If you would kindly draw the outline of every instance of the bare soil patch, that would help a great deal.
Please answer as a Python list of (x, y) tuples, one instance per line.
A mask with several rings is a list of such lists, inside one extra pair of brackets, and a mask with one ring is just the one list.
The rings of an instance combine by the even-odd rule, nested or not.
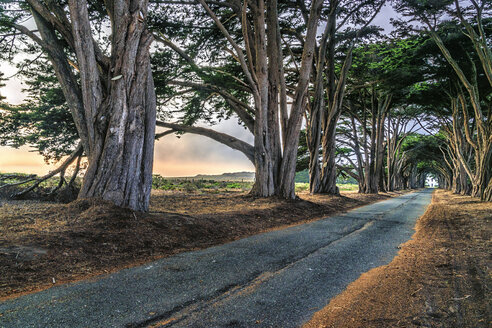
[(439, 190), (434, 193), (432, 204), (418, 222), (413, 239), (403, 245), (397, 257), (388, 265), (376, 268), (364, 274), (314, 316), (305, 327), (466, 327), (492, 327), (492, 203), (483, 203), (466, 196), (453, 195), (449, 192)]
[(48, 288), (54, 285), (79, 280), (133, 266), (181, 252), (199, 249), (231, 241), (254, 234), (322, 218), (346, 210), (389, 198), (399, 194), (364, 195), (353, 192), (342, 193), (341, 197), (328, 195), (316, 196), (301, 193), (301, 199), (293, 201), (254, 198), (244, 193), (203, 194), (153, 191), (150, 213), (138, 213), (116, 207), (107, 202), (95, 200), (79, 200), (69, 204), (44, 203), (37, 201), (10, 201), (0, 200), (0, 288), (0, 300)]

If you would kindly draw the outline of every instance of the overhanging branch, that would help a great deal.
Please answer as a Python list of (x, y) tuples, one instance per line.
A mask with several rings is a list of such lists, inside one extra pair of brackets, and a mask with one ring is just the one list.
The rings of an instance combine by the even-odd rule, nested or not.
[(156, 124), (158, 126), (171, 129), (175, 131), (179, 131), (191, 133), (205, 136), (232, 148), (241, 151), (250, 161), (254, 163), (254, 147), (251, 145), (241, 140), (227, 134), (223, 133), (207, 128), (193, 126), (189, 126), (180, 124), (157, 121)]

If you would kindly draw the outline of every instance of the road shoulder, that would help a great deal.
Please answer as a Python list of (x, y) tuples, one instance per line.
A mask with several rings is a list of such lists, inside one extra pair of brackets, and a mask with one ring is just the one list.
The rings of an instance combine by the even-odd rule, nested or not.
[(492, 203), (481, 203), (477, 200), (466, 196), (453, 195), (448, 192), (439, 190), (434, 193), (432, 204), (417, 223), (416, 232), (411, 240), (402, 245), (398, 256), (389, 264), (371, 270), (349, 285), (346, 290), (331, 300), (327, 306), (315, 314), (305, 327), (438, 327), (490, 327), (492, 286), (490, 253), (492, 236)]

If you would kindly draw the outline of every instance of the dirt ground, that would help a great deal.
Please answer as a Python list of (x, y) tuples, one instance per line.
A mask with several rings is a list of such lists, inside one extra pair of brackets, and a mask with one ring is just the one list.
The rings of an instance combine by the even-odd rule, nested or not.
[(201, 194), (153, 191), (150, 212), (145, 214), (121, 209), (102, 201), (80, 200), (66, 205), (33, 201), (0, 201), (0, 300), (48, 288), (54, 285), (79, 280), (114, 271), (185, 251), (199, 249), (227, 242), (261, 232), (322, 218), (335, 213), (398, 195), (397, 193), (374, 195), (364, 195), (353, 192), (343, 192), (341, 197), (331, 196), (312, 196), (303, 193), (300, 200), (292, 201), (269, 199), (255, 199), (243, 193)]
[(492, 203), (483, 203), (466, 196), (453, 195), (440, 189), (434, 193), (432, 204), (419, 220), (412, 240), (403, 244), (398, 256), (388, 265), (376, 268), (364, 274), (314, 316), (304, 328), (319, 327), (438, 327), (492, 327)]

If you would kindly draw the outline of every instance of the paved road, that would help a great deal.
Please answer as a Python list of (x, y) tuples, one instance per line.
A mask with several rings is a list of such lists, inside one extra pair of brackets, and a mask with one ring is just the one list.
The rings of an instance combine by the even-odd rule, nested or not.
[(146, 327), (150, 326), (181, 327), (297, 327), (306, 321), (333, 297), (345, 289), (347, 285), (372, 268), (389, 263), (398, 251), (398, 245), (408, 240), (412, 235), (416, 219), (422, 215), (430, 201), (432, 190), (424, 190), (356, 209), (345, 214), (290, 228), (257, 235), (223, 245), (199, 251), (184, 253), (139, 267), (120, 271), (95, 281), (74, 283), (0, 303), (0, 327)]

